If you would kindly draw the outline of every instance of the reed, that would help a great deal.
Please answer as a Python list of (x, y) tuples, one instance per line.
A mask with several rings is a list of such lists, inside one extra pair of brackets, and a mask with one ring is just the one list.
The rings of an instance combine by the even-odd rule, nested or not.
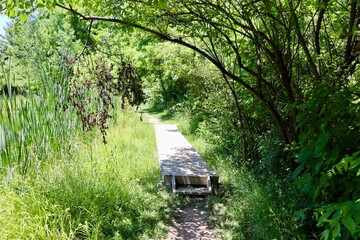
[(141, 121), (136, 113), (129, 111), (118, 111), (117, 124), (109, 127), (107, 138), (109, 143), (104, 146), (100, 133), (95, 131), (83, 138), (75, 137), (71, 138), (72, 152), (65, 157), (48, 163), (36, 174), (26, 179), (20, 178), (13, 180), (12, 185), (0, 186), (0, 203), (2, 207), (0, 213), (0, 235), (5, 239), (160, 239), (167, 231), (165, 225), (169, 223), (172, 210), (176, 203), (168, 191), (156, 188), (160, 178), (159, 166), (156, 156), (156, 150), (154, 130), (151, 125)]
[(0, 99), (1, 112), (0, 113), (0, 140), (1, 170), (2, 174), (9, 174), (9, 169), (19, 171), (23, 176), (31, 169), (36, 169), (40, 167), (43, 162), (53, 159), (53, 155), (63, 154), (63, 148), (72, 133), (76, 132), (77, 126), (74, 114), (69, 111), (64, 111), (63, 108), (66, 104), (68, 79), (63, 71), (53, 66), (49, 65), (43, 68), (42, 80), (35, 82), (35, 86), (31, 85), (27, 86), (28, 91), (26, 95), (17, 95), (12, 92), (14, 79), (11, 74), (11, 70), (2, 68), (3, 76), (2, 81), (6, 83), (7, 91)]
[[(95, 128), (84, 134), (76, 119), (75, 114), (70, 111), (66, 111), (68, 82), (65, 74), (55, 67), (49, 66), (43, 69), (43, 78), (32, 86), (28, 86), (29, 92), (26, 96), (16, 96), (10, 92), (1, 97), (0, 134), (2, 173), (0, 184), (0, 233), (1, 239), (148, 239), (159, 238), (166, 234), (165, 223), (170, 221), (172, 209), (176, 204), (168, 191), (156, 188), (160, 176), (158, 162), (156, 158), (156, 151), (154, 131), (151, 125), (141, 121), (139, 116), (131, 110), (119, 110), (113, 113), (112, 123), (108, 123), (107, 140), (108, 144), (103, 145), (101, 133)], [(9, 72), (7, 72), (6, 82), (10, 89), (13, 82)]]

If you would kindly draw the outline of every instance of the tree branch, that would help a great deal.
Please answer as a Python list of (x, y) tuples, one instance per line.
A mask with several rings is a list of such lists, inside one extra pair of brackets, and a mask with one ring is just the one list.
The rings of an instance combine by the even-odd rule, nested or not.
[(117, 23), (123, 25), (135, 28), (148, 33), (152, 34), (160, 39), (181, 45), (193, 50), (203, 56), (207, 59), (219, 69), (223, 75), (232, 79), (240, 84), (262, 103), (270, 112), (274, 118), (276, 123), (280, 130), (284, 140), (287, 143), (291, 143), (293, 139), (287, 131), (286, 122), (281, 116), (279, 112), (276, 109), (272, 101), (267, 100), (263, 94), (259, 92), (247, 83), (240, 77), (229, 71), (226, 68), (218, 59), (213, 57), (195, 45), (185, 41), (181, 38), (172, 37), (164, 33), (155, 30), (137, 23), (129, 21), (111, 17), (90, 16), (86, 16), (80, 13), (73, 8), (64, 6), (58, 3), (57, 6), (67, 10), (78, 16), (83, 20), (94, 21), (100, 21)]
[(315, 37), (314, 35), (315, 41), (315, 49), (317, 54), (319, 55), (321, 54), (320, 43), (320, 33), (322, 22), (326, 11), (327, 5), (328, 7), (329, 0), (324, 0), (323, 4), (320, 7), (319, 15), (316, 23), (315, 32)]
[(357, 0), (352, 0), (351, 2), (350, 17), (348, 29), (349, 36), (348, 34), (347, 40), (344, 57), (345, 59), (345, 66), (346, 66), (350, 65), (353, 58), (351, 54), (352, 50), (353, 40), (354, 39), (353, 34), (352, 34), (355, 22), (356, 16), (356, 14)]
[(310, 53), (303, 35), (301, 32), (301, 28), (300, 27), (298, 18), (296, 14), (295, 9), (293, 5), (293, 1), (291, 0), (289, 2), (289, 4), (290, 10), (293, 18), (295, 31), (297, 35), (301, 46), (306, 56), (306, 58), (310, 66), (310, 68), (314, 76), (317, 81), (320, 81), (321, 79), (320, 75)]

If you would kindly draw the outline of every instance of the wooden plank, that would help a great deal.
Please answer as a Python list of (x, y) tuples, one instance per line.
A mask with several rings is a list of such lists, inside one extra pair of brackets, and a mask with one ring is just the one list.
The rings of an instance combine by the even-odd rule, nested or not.
[(172, 175), (172, 188), (174, 196), (176, 195), (176, 176), (174, 175)]
[(212, 191), (204, 187), (200, 188), (201, 187), (178, 187), (174, 192), (174, 196), (175, 194), (190, 195), (208, 195), (212, 194)]
[(209, 175), (207, 178), (207, 187), (209, 192), (212, 192), (212, 188), (211, 179)]
[(176, 181), (177, 185), (181, 185), (184, 186), (188, 185), (201, 186), (207, 186), (208, 182), (208, 177), (210, 176), (178, 176), (177, 174), (176, 179)]
[(165, 124), (155, 125), (156, 137), (158, 149), (158, 153), (159, 161), (161, 165), (161, 170), (164, 176), (168, 175), (187, 176), (196, 176), (203, 175), (218, 176), (202, 158), (185, 138), (179, 131), (175, 125)]
[(171, 186), (174, 195), (178, 194), (197, 195), (211, 194), (213, 187), (217, 187), (219, 181), (219, 177), (201, 157), (186, 139), (180, 132), (175, 125), (167, 124), (159, 124), (155, 123), (154, 126), (156, 134), (156, 138), (159, 162), (162, 176), (162, 186)]

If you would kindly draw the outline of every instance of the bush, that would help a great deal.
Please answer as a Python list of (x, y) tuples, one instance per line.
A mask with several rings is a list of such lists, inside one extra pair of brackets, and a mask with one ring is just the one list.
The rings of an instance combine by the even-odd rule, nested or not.
[[(344, 88), (339, 90), (329, 86), (321, 85), (314, 89), (310, 101), (303, 105), (304, 114), (298, 116), (299, 128), (302, 132), (299, 140), (301, 149), (297, 157), (299, 165), (294, 174), (299, 188), (307, 199), (304, 205), (303, 213), (308, 215), (307, 219), (314, 219), (322, 232), (322, 239), (355, 239), (359, 237), (360, 228), (359, 207), (360, 192), (358, 188), (360, 181), (359, 169), (360, 165), (358, 139), (360, 128), (358, 117), (360, 113), (359, 103), (353, 100), (352, 94)], [(315, 224), (310, 220), (308, 224)]]

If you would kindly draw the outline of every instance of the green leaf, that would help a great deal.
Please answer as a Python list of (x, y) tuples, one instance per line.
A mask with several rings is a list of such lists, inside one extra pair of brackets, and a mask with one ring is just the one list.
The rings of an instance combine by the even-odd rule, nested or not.
[(357, 158), (353, 159), (350, 163), (350, 168), (348, 169), (353, 169), (360, 165), (360, 158)]
[(42, 2), (38, 2), (36, 3), (37, 7), (42, 8), (46, 6), (42, 3)]
[(320, 171), (323, 164), (321, 163), (323, 162), (318, 162), (315, 167), (314, 171), (314, 175), (315, 173), (317, 175)]
[(346, 172), (348, 168), (348, 164), (346, 162), (342, 161), (338, 164), (342, 167), (343, 167), (343, 168)]
[(340, 220), (341, 214), (341, 210), (337, 210), (333, 216), (332, 217), (331, 221), (334, 222), (334, 221), (337, 222)]
[(329, 239), (330, 231), (331, 230), (327, 229), (323, 232), (323, 237), (322, 235), (321, 239), (326, 240), (328, 240)]
[(303, 147), (298, 157), (297, 162), (300, 163), (306, 161), (311, 157), (313, 153), (311, 149), (307, 148), (304, 147), (304, 149)]
[(353, 154), (352, 155), (354, 158), (360, 155), (360, 151), (358, 151)]
[(338, 236), (339, 236), (341, 227), (340, 228), (340, 224), (337, 222), (335, 225), (334, 229), (332, 231), (332, 237), (335, 238)]
[(354, 211), (353, 214), (355, 221), (356, 224), (360, 224), (360, 211)]
[(328, 223), (332, 221), (328, 219), (333, 212), (334, 210), (330, 208), (329, 210), (328, 208), (328, 211), (323, 212), (318, 221), (317, 226), (321, 226), (325, 223)]
[(323, 151), (325, 148), (328, 142), (328, 133), (327, 135), (324, 131), (323, 133), (321, 133), (319, 138), (318, 138), (316, 142), (315, 153), (319, 153)]
[(24, 23), (26, 22), (27, 18), (27, 14), (23, 13), (22, 12), (19, 16), (20, 21)]
[(293, 173), (293, 177), (294, 179), (298, 177), (301, 172), (304, 168), (304, 165), (303, 164), (301, 165), (300, 166), (296, 168), (295, 172)]
[(342, 218), (342, 222), (345, 226), (350, 232), (351, 234), (355, 233), (356, 229), (356, 225), (352, 217), (348, 215), (349, 216), (345, 216)]
[(11, 18), (15, 17), (16, 15), (15, 10), (12, 8), (7, 8), (6, 11), (6, 15), (10, 17)]
[(353, 206), (352, 202), (346, 202), (342, 208), (343, 212), (343, 215), (346, 216), (350, 215), (351, 212), (353, 208)]

